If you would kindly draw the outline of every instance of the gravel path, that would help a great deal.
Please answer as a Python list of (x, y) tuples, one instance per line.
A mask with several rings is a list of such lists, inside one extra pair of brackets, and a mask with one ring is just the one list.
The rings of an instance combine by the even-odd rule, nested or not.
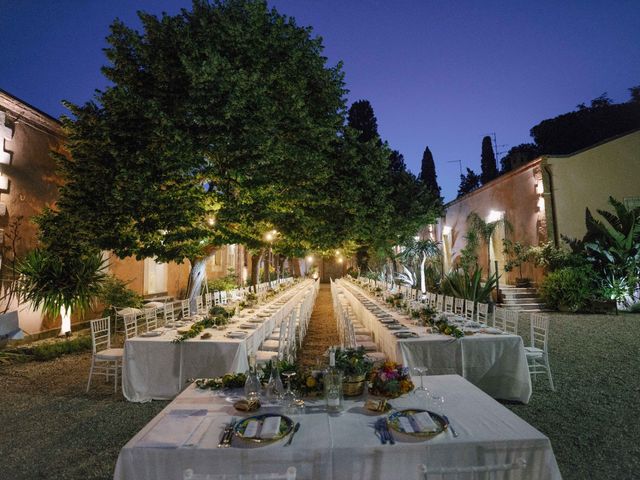
[(339, 344), (339, 339), (336, 322), (333, 312), (333, 308), (330, 285), (326, 284), (321, 284), (311, 316), (306, 336), (301, 349), (298, 355), (298, 361), (303, 365), (311, 367), (318, 366), (318, 362), (325, 363), (323, 355), (329, 346)]

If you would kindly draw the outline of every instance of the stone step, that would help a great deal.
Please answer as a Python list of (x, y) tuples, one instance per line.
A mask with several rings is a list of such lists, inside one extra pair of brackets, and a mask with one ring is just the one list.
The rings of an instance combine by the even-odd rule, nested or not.
[(503, 294), (509, 293), (513, 294), (520, 293), (537, 293), (537, 289), (535, 288), (521, 288), (509, 286), (502, 286), (501, 285), (500, 290)]
[(502, 296), (504, 299), (513, 300), (530, 299), (534, 299), (539, 298), (538, 295), (530, 293), (516, 293), (518, 294), (503, 293)]
[(523, 303), (521, 304), (502, 304), (501, 307), (508, 309), (526, 311), (530, 310), (545, 309), (546, 305), (543, 303)]

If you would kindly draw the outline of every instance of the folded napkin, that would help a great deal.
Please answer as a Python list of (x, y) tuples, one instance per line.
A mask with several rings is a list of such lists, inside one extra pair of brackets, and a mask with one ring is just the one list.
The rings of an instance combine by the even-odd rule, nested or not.
[(402, 416), (398, 418), (400, 425), (405, 433), (418, 433), (433, 432), (438, 430), (438, 427), (431, 417), (428, 412), (420, 412), (412, 415)]
[(243, 433), (243, 437), (248, 438), (257, 438), (266, 439), (275, 437), (279, 433), (281, 420), (281, 416), (271, 416), (266, 418), (261, 422), (256, 420), (252, 420), (248, 422)]

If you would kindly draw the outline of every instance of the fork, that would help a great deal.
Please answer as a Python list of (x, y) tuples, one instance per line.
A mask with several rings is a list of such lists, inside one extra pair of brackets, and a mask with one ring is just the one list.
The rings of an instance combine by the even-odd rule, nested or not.
[(233, 416), (230, 422), (225, 428), (220, 442), (218, 445), (218, 448), (227, 448), (230, 446), (233, 434), (233, 432), (236, 422), (236, 418)]

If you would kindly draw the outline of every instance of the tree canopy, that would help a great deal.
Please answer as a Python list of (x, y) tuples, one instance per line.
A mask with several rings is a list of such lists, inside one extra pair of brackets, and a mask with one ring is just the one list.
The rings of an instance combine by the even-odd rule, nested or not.
[(460, 175), (460, 183), (457, 198), (458, 198), (480, 187), (480, 176), (474, 172), (474, 171), (467, 167), (466, 170), (466, 175)]
[[(63, 119), (70, 155), (58, 157), (63, 184), (55, 210), (46, 211), (39, 220), (45, 245), (67, 243), (60, 249), (113, 250), (118, 256), (155, 257), (161, 261), (200, 261), (222, 244), (241, 243), (256, 251), (265, 247), (264, 232), (276, 228), (279, 234), (273, 250), (285, 256), (330, 248), (355, 241), (369, 244), (401, 235), (432, 214), (434, 202), (424, 195), (403, 162), (394, 171), (391, 150), (379, 140), (373, 108), (364, 100), (350, 110), (351, 126), (346, 126), (345, 89), (341, 64), (328, 67), (320, 38), (260, 0), (195, 0), (191, 9), (159, 17), (140, 12), (142, 31), (131, 29), (118, 20), (112, 23), (106, 53), (109, 63), (102, 70), (111, 84), (82, 106), (66, 103), (73, 116)], [(414, 196), (405, 201), (399, 192)]]

